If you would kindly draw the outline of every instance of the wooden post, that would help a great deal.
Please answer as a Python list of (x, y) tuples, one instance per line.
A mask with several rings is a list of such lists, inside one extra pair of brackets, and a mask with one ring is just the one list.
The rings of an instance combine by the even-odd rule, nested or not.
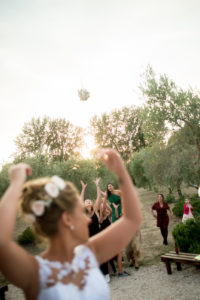
[(181, 264), (180, 262), (176, 262), (178, 272), (179, 271), (183, 270), (182, 269)]

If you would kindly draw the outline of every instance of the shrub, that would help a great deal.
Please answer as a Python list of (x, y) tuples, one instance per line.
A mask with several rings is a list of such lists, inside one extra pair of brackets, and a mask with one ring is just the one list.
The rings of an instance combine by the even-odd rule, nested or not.
[(27, 227), (23, 232), (23, 233), (19, 235), (17, 240), (20, 245), (24, 245), (31, 244), (35, 243), (35, 239), (36, 239), (35, 235), (30, 227)]
[[(189, 197), (191, 201), (196, 200), (199, 198), (197, 193), (195, 194), (190, 195), (190, 197)], [(199, 200), (200, 202), (200, 199)]]
[(172, 232), (176, 245), (177, 244), (180, 251), (188, 253), (200, 253), (200, 238), (199, 240), (200, 232), (200, 222), (196, 222), (193, 220), (187, 220), (185, 224), (181, 223), (175, 226)]
[(167, 196), (166, 194), (165, 201), (168, 203), (174, 203), (175, 201), (175, 196), (172, 194), (168, 194)]
[(194, 216), (195, 218), (200, 215), (200, 199), (196, 199), (198, 198), (195, 199), (190, 201), (192, 205), (194, 210), (193, 209)]
[(180, 197), (179, 195), (178, 201), (184, 200), (186, 200), (184, 199), (189, 197), (187, 195), (181, 195)]
[(184, 208), (185, 200), (183, 199), (179, 200), (178, 200), (175, 205), (173, 209), (173, 211), (174, 215), (178, 217), (182, 217), (183, 216)]

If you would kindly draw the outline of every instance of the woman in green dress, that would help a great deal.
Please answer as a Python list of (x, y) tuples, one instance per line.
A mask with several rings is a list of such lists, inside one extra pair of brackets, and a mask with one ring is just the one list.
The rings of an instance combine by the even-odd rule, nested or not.
[[(107, 186), (107, 197), (109, 202), (112, 209), (112, 222), (115, 222), (121, 215), (121, 197), (120, 199), (121, 194), (120, 190), (118, 190), (114, 189), (114, 187), (110, 182)], [(114, 208), (113, 203), (118, 206), (117, 208), (118, 216), (116, 216), (115, 207)]]

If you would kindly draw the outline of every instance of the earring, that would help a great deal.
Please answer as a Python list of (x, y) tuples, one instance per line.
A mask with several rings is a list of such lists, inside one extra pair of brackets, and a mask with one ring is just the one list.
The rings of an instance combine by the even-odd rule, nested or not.
[(70, 225), (70, 230), (74, 231), (72, 230), (74, 230), (74, 225)]

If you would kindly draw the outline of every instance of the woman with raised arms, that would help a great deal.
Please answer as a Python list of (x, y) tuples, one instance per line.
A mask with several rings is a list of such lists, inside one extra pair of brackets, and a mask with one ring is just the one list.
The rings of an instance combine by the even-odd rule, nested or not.
[[(3, 197), (0, 204), (0, 269), (9, 281), (23, 290), (28, 300), (47, 300), (82, 299), (105, 300), (109, 299), (109, 289), (98, 267), (99, 265), (113, 257), (125, 247), (139, 228), (142, 218), (140, 204), (130, 178), (122, 160), (118, 153), (111, 149), (99, 151), (99, 157), (107, 167), (116, 174), (121, 192), (123, 211), (123, 216), (116, 222), (100, 233), (88, 239), (88, 227), (90, 220), (85, 213), (84, 205), (77, 190), (72, 183), (64, 181), (56, 176), (49, 178), (41, 178), (24, 183), (26, 179), (26, 175), (31, 173), (30, 167), (25, 164), (19, 164), (11, 167), (9, 171), (10, 185)], [(37, 233), (48, 238), (48, 248), (38, 256), (34, 257), (14, 242), (12, 236), (16, 220), (18, 204), (20, 197), (22, 211), (32, 222)]]

